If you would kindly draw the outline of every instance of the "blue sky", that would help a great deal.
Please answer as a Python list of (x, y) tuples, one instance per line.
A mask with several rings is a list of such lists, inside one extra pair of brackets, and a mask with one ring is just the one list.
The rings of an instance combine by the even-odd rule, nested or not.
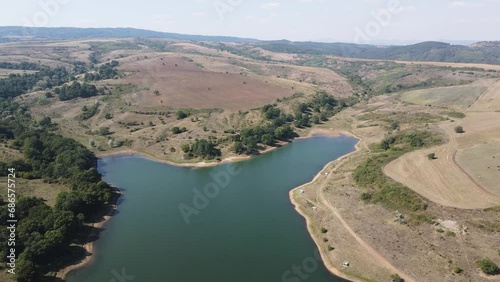
[(2, 0), (2, 8), (0, 12), (0, 25), (62, 26), (85, 27), (131, 27), (170, 32), (210, 35), (226, 35), (264, 39), (276, 39), (353, 42), (407, 41), (442, 40), (500, 40), (500, 0), (348, 0), (208, 0), (190, 0), (164, 1), (143, 0), (139, 1), (119, 0), (34, 0), (12, 1)]

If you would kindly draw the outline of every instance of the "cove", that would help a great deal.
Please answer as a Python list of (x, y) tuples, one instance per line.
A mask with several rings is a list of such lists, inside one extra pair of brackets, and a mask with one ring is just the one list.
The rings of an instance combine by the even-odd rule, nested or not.
[[(295, 211), (288, 194), (290, 190), (310, 181), (327, 163), (353, 151), (358, 140), (347, 136), (332, 137), (317, 136), (298, 140), (271, 152), (245, 161), (206, 168), (189, 168), (172, 166), (136, 156), (115, 156), (99, 160), (99, 171), (107, 182), (121, 190), (123, 194), (118, 203), (118, 211), (105, 226), (96, 243), (92, 264), (69, 275), (68, 282), (106, 281), (115, 282), (131, 281), (152, 282), (156, 281), (177, 282), (270, 282), (274, 281), (293, 282), (305, 281), (318, 282), (346, 281), (330, 274), (318, 258), (317, 249), (306, 228), (305, 219)], [(210, 183), (218, 183), (213, 177), (230, 169), (238, 173), (231, 174), (226, 186), (211, 194), (207, 205), (199, 206), (198, 213), (190, 216), (188, 224), (179, 208), (182, 203), (193, 208), (194, 190), (202, 191)]]

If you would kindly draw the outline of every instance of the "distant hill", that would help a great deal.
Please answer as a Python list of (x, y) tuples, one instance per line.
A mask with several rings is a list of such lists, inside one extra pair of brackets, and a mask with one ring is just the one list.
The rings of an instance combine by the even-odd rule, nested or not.
[(237, 42), (244, 43), (258, 41), (254, 39), (239, 38), (235, 37), (219, 36), (187, 35), (183, 34), (161, 32), (131, 28), (83, 28), (61, 27), (54, 28), (42, 27), (23, 27), (15, 26), (1, 27), (0, 25), (0, 43), (2, 37), (28, 37), (52, 39), (71, 39), (94, 38), (163, 38), (183, 40), (201, 41), (230, 42)]
[(274, 41), (260, 41), (255, 39), (221, 36), (186, 35), (182, 34), (161, 32), (130, 28), (69, 28), (65, 27), (55, 28), (14, 27), (0, 27), (0, 43), (13, 40), (22, 40), (19, 38), (53, 39), (111, 38), (165, 38), (183, 40), (202, 41), (248, 43), (269, 51), (291, 53), (321, 55), (331, 55), (369, 59), (424, 61), (470, 63), (500, 64), (500, 41), (488, 41), (480, 42), (466, 46), (439, 42), (426, 42), (403, 46), (388, 46), (366, 45), (346, 43), (291, 42), (286, 40)]
[(447, 43), (437, 42), (426, 42), (404, 46), (386, 46), (364, 45), (344, 43), (326, 43), (304, 42), (293, 42), (282, 40), (283, 41), (262, 42), (254, 43), (258, 46), (268, 51), (305, 54), (330, 55), (369, 59), (399, 60), (418, 61), (453, 62), (458, 63), (473, 63), (500, 64), (500, 42), (481, 42), (467, 46), (459, 45), (452, 45)]

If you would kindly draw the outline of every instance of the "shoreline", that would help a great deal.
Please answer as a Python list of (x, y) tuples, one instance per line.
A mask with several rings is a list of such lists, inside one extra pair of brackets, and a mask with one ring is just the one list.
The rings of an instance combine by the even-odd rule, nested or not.
[(178, 167), (197, 168), (213, 167), (224, 164), (239, 162), (251, 159), (257, 156), (271, 152), (285, 145), (289, 144), (295, 140), (301, 140), (310, 138), (316, 136), (338, 137), (344, 135), (354, 137), (360, 140), (362, 139), (347, 131), (319, 128), (310, 129), (307, 134), (294, 139), (288, 142), (280, 142), (274, 147), (269, 147), (259, 152), (259, 155), (236, 156), (226, 157), (220, 161), (208, 162), (200, 161), (191, 163), (187, 162), (183, 163), (160, 158), (151, 154), (131, 149), (120, 150), (113, 152), (105, 152), (96, 154), (96, 158), (101, 159), (110, 157), (133, 156), (139, 156), (153, 161)]
[(321, 244), (318, 237), (316, 238), (313, 227), (313, 219), (300, 209), (304, 207), (294, 198), (294, 193), (304, 187), (313, 184), (323, 175), (330, 165), (341, 161), (346, 158), (347, 158), (361, 150), (360, 144), (363, 139), (348, 131), (338, 131), (343, 133), (340, 135), (347, 135), (358, 139), (359, 141), (355, 146), (355, 150), (345, 155), (326, 164), (310, 182), (301, 185), (290, 190), (289, 195), (290, 200), (293, 205), (296, 212), (300, 215), (305, 219), (308, 232), (310, 236), (313, 240), (319, 252), (322, 259), (323, 264), (327, 269), (330, 273), (338, 277), (354, 282), (361, 282), (361, 280), (347, 275), (340, 271), (340, 267), (336, 267), (332, 264), (328, 258), (327, 254), (323, 248), (321, 248)]
[[(55, 277), (66, 281), (70, 273), (83, 268), (93, 261), (94, 256), (95, 244), (98, 239), (96, 239), (81, 246), (86, 250), (86, 255), (84, 259), (76, 264), (70, 265), (58, 271)], [(103, 216), (103, 220), (99, 222), (92, 224), (92, 227), (98, 229), (102, 228), (113, 216), (117, 209), (117, 202), (122, 195), (122, 193), (117, 187), (112, 187), (114, 195), (113, 203), (112, 201)], [(97, 234), (94, 231), (89, 234), (89, 238), (90, 237)]]
[[(120, 150), (120, 151), (104, 153), (95, 156), (99, 159), (110, 157), (129, 156), (139, 156), (157, 162), (171, 165), (181, 167), (200, 168), (217, 166), (222, 164), (238, 162), (248, 160), (256, 156), (228, 157), (219, 162), (208, 163), (204, 162), (190, 163), (177, 163), (159, 158), (145, 153), (130, 149)], [(360, 150), (359, 145), (362, 139), (348, 131), (319, 128), (313, 128), (304, 136), (299, 137), (292, 140), (301, 140), (310, 138), (316, 136), (338, 137), (343, 135), (353, 137), (359, 140), (355, 147), (357, 149), (350, 153), (328, 163), (315, 177), (310, 183), (314, 182), (329, 165), (342, 159)], [(93, 261), (94, 256), (95, 244), (97, 240), (87, 243), (82, 246), (86, 251), (87, 255), (83, 260), (76, 264), (67, 267), (58, 271), (55, 277), (62, 279), (66, 281), (70, 273), (83, 268)], [(307, 184), (291, 189), (289, 196), (297, 211), (301, 215), (305, 218), (308, 226), (308, 231), (318, 247), (324, 264), (333, 275), (356, 282), (358, 281), (346, 277), (326, 260), (325, 261), (323, 251), (319, 248), (319, 244), (313, 236), (312, 230), (309, 225), (310, 219), (298, 210), (298, 204), (294, 203), (292, 192)], [(117, 209), (117, 201), (122, 196), (122, 192), (118, 188), (112, 187), (116, 196), (114, 201), (110, 206), (103, 217), (102, 221), (93, 224), (92, 227), (97, 228), (101, 228), (110, 220)], [(287, 142), (281, 143), (276, 147), (271, 147), (259, 152), (259, 155), (266, 154), (292, 142)]]

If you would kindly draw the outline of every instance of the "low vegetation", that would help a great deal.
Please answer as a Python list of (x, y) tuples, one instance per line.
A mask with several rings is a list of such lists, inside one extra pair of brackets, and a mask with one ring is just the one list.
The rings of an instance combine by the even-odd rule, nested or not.
[(484, 273), (488, 275), (496, 275), (500, 274), (500, 268), (491, 260), (487, 258), (479, 260), (476, 262), (478, 266), (483, 272)]
[(465, 132), (462, 126), (456, 126), (454, 130), (455, 130), (455, 132), (460, 134)]
[[(442, 140), (432, 132), (422, 131), (407, 131), (389, 135), (378, 146), (379, 152), (372, 156), (356, 168), (353, 175), (354, 179), (359, 186), (369, 188), (367, 192), (362, 193), (361, 199), (368, 203), (380, 203), (387, 208), (414, 213), (425, 211), (427, 204), (418, 194), (403, 185), (392, 180), (383, 173), (383, 167), (393, 160), (409, 152), (423, 147), (438, 144)], [(415, 213), (415, 217), (418, 221), (425, 220), (425, 218)]]

